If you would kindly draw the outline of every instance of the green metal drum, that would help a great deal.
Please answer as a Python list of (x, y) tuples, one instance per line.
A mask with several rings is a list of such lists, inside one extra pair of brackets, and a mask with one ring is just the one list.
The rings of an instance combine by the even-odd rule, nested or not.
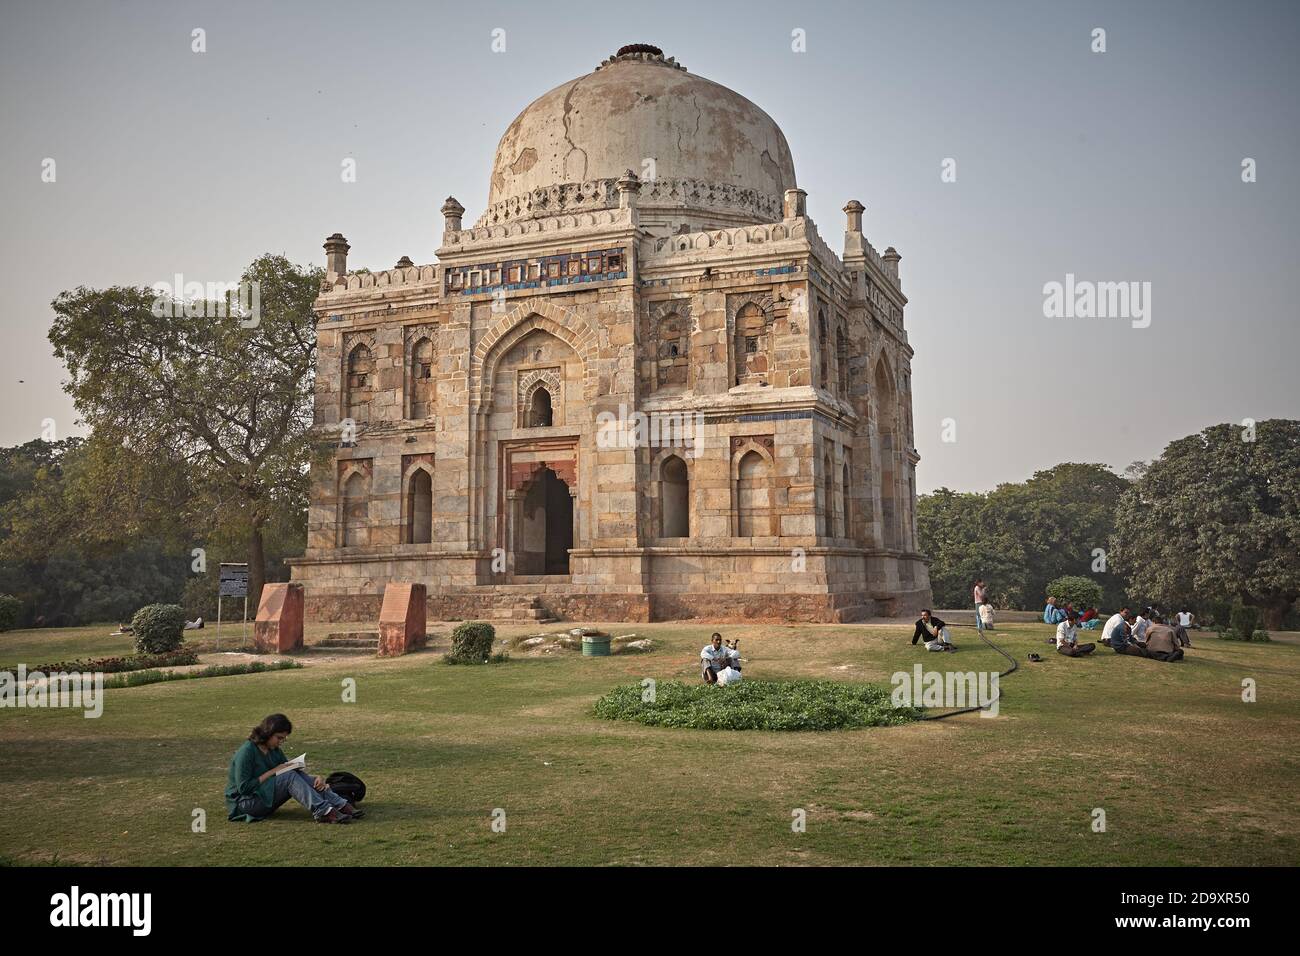
[(585, 635), (582, 638), (582, 654), (589, 657), (610, 655), (610, 637), (606, 635), (599, 636)]

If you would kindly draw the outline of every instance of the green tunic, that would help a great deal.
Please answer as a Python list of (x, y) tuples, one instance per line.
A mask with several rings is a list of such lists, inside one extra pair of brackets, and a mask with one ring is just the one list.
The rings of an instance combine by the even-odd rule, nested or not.
[(236, 812), (237, 799), (257, 795), (269, 810), (273, 806), (275, 790), (275, 776), (270, 777), (259, 783), (259, 777), (268, 770), (285, 762), (287, 758), (278, 747), (266, 753), (251, 741), (245, 741), (233, 757), (230, 764), (225, 799), (228, 810), (228, 819), (232, 821), (255, 822), (257, 818)]

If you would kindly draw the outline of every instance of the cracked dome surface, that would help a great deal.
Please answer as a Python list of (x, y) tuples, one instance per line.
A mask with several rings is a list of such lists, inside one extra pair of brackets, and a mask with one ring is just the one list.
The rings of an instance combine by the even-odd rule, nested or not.
[(559, 86), (535, 100), (510, 125), (500, 140), (493, 167), (488, 205), (560, 184), (621, 177), (629, 168), (645, 180), (648, 176), (647, 160), (653, 160), (653, 175), (660, 180), (687, 179), (750, 190), (777, 199), (796, 182), (791, 153), (782, 131), (766, 113), (740, 94), (651, 54), (616, 55), (593, 72)]

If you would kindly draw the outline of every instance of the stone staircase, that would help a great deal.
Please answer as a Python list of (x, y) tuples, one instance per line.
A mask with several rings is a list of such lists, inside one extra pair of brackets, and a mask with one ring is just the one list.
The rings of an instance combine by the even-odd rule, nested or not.
[(490, 621), (501, 621), (550, 623), (556, 620), (544, 606), (539, 597), (525, 594), (499, 593), (491, 596), (488, 609)]
[(379, 633), (375, 631), (352, 631), (330, 633), (327, 637), (313, 645), (316, 648), (328, 650), (332, 652), (377, 653), (379, 645)]

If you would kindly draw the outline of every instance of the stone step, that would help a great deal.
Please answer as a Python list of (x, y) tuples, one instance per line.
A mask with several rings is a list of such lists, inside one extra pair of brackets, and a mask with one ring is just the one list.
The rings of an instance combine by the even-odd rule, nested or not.
[(378, 632), (354, 632), (338, 632), (332, 633), (315, 645), (319, 647), (334, 649), (363, 649), (378, 650), (379, 636)]

